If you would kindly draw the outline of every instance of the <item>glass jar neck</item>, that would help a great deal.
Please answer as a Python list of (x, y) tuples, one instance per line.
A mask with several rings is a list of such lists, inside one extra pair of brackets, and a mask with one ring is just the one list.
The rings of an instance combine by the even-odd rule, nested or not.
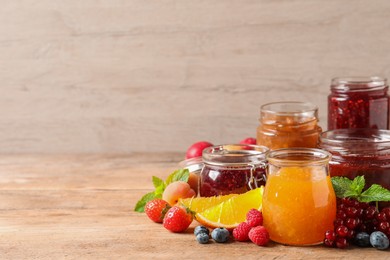
[(269, 150), (267, 147), (263, 146), (256, 145), (238, 144), (231, 144), (229, 145), (220, 145), (206, 148), (203, 152), (202, 157), (205, 164), (219, 166), (228, 166), (241, 167), (247, 165), (251, 165), (262, 164), (265, 162), (266, 154)]
[(376, 77), (352, 77), (350, 78), (336, 78), (332, 79), (331, 86), (331, 91), (334, 93), (360, 93), (365, 92), (363, 93), (373, 94), (386, 93), (388, 89), (387, 80), (386, 78)]
[(266, 129), (268, 125), (274, 130), (278, 129), (285, 130), (297, 130), (301, 131), (308, 130), (312, 130), (316, 128), (318, 120), (318, 108), (314, 105), (309, 103), (301, 102), (278, 102), (266, 104), (261, 107), (260, 122)]
[(367, 129), (340, 129), (323, 132), (320, 136), (320, 140), (319, 144), (320, 148), (324, 149), (334, 154), (345, 156), (371, 157), (374, 156), (386, 156), (386, 159), (390, 153), (390, 130), (382, 130), (366, 128)]
[(267, 157), (268, 163), (280, 167), (295, 167), (316, 166), (326, 166), (329, 162), (331, 155), (329, 152), (320, 149), (310, 148), (285, 148), (281, 149), (274, 150), (268, 153)]

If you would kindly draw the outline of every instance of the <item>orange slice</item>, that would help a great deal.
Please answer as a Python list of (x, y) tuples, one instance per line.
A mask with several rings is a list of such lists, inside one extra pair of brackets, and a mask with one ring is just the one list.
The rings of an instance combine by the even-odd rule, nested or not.
[(226, 200), (195, 215), (197, 221), (206, 226), (213, 228), (224, 227), (228, 229), (232, 229), (236, 227), (240, 223), (245, 221), (247, 212), (251, 209), (256, 209), (261, 210), (262, 206), (262, 199), (264, 188), (262, 185), (261, 187), (247, 192), (246, 193), (234, 196)]
[(235, 196), (237, 196), (237, 194), (231, 194), (222, 196), (205, 197), (189, 198), (183, 199), (179, 199), (179, 203), (183, 204), (191, 210), (197, 213), (201, 212), (209, 208), (217, 205), (224, 201), (225, 201)]

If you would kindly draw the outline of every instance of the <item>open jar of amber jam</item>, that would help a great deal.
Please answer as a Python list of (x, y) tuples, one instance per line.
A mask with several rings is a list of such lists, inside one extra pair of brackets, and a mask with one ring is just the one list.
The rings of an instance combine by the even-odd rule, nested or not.
[(268, 230), (271, 240), (282, 244), (291, 245), (312, 245), (322, 243), (325, 231), (333, 228), (333, 222), (336, 216), (336, 196), (328, 172), (328, 165), (331, 155), (327, 152), (319, 149), (307, 148), (287, 148), (283, 149), (279, 149), (269, 152), (267, 156), (268, 162), (268, 168), (267, 183), (265, 186), (263, 198), (263, 209), (264, 225)]
[(344, 176), (353, 179), (357, 176), (364, 175), (366, 182), (366, 188), (374, 184), (379, 184), (390, 190), (390, 130), (368, 129), (342, 129), (332, 130), (322, 133), (320, 137), (320, 147), (330, 152), (332, 156), (329, 167), (331, 176)]
[(387, 80), (384, 78), (376, 77), (358, 78), (333, 78), (331, 85), (331, 93), (328, 97), (328, 130), (354, 128), (366, 128), (389, 129), (389, 100)]
[(244, 193), (251, 189), (253, 189), (265, 184), (266, 180), (266, 154), (269, 149), (263, 146), (235, 144), (233, 145), (221, 145), (205, 148), (202, 155), (204, 164), (200, 174), (200, 189), (199, 187), (200, 196), (205, 197), (230, 194), (237, 194)]
[(317, 147), (319, 135), (322, 131), (321, 127), (318, 124), (318, 108), (312, 104), (304, 102), (277, 102), (266, 104), (261, 107), (260, 124), (257, 130), (257, 145), (263, 145), (272, 149), (298, 147), (314, 148)]
[(267, 179), (263, 196), (263, 206), (262, 210), (264, 219), (264, 225), (267, 229), (270, 235), (270, 239), (276, 242), (288, 245), (312, 245), (322, 243), (325, 231), (333, 228), (333, 222), (336, 216), (336, 198), (328, 172), (328, 163), (331, 156), (328, 152), (319, 149), (307, 148), (286, 148), (284, 149), (279, 149), (269, 152), (267, 157), (269, 165)]

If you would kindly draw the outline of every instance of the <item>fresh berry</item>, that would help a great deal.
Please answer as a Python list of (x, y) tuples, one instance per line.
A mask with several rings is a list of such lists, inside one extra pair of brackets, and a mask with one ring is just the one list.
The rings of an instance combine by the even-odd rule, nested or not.
[(242, 222), (234, 229), (233, 230), (233, 236), (235, 239), (235, 240), (243, 242), (244, 241), (248, 241), (249, 239), (249, 233), (252, 227), (246, 222)]
[(201, 233), (205, 233), (205, 234), (209, 235), (209, 229), (207, 227), (203, 226), (196, 226), (194, 230), (194, 235), (196, 236)]
[(346, 238), (340, 237), (336, 238), (336, 241), (335, 241), (337, 248), (343, 249), (348, 247), (349, 245), (349, 244)]
[(188, 159), (196, 157), (202, 156), (202, 153), (204, 149), (208, 147), (213, 146), (213, 144), (209, 142), (204, 141), (200, 141), (193, 144), (187, 149), (186, 154), (186, 159)]
[(360, 247), (366, 247), (370, 246), (370, 235), (368, 233), (364, 232), (359, 232), (361, 233), (357, 233), (355, 238), (353, 243)]
[(388, 248), (389, 246), (389, 240), (387, 236), (382, 232), (378, 231), (371, 233), (370, 238), (370, 242), (372, 246), (380, 250), (384, 250)]
[(335, 244), (334, 240), (330, 240), (326, 238), (325, 238), (323, 242), (325, 246), (330, 247), (334, 247), (335, 245)]
[(193, 219), (193, 213), (188, 209), (179, 206), (175, 206), (171, 208), (170, 208), (166, 214), (163, 220), (163, 224), (165, 228), (172, 232), (182, 232), (188, 228), (191, 223)]
[(263, 216), (261, 212), (255, 209), (250, 209), (252, 210), (249, 210), (246, 216), (246, 222), (252, 227), (254, 227), (259, 226), (263, 224)]
[(331, 241), (334, 241), (336, 237), (336, 235), (334, 231), (332, 230), (327, 230), (325, 233), (325, 238)]
[(228, 241), (229, 239), (230, 234), (228, 230), (225, 228), (216, 228), (212, 231), (211, 236), (216, 242), (220, 243), (224, 243)]
[(167, 211), (168, 211), (170, 207), (168, 203), (165, 201), (161, 199), (155, 199), (146, 203), (144, 210), (147, 216), (153, 221), (158, 223), (162, 223), (165, 215)]
[(347, 227), (342, 225), (343, 226), (339, 226), (336, 230), (336, 234), (340, 237), (346, 237), (348, 234), (348, 229)]
[(259, 246), (264, 246), (268, 243), (269, 239), (269, 234), (266, 228), (262, 226), (259, 226), (252, 228), (249, 233), (249, 237), (252, 242)]
[(209, 235), (206, 233), (200, 232), (202, 233), (198, 233), (196, 236), (196, 241), (197, 239), (198, 243), (203, 244), (205, 244), (209, 242)]
[(256, 145), (257, 142), (255, 138), (250, 137), (245, 139), (244, 139), (239, 142), (241, 144), (249, 144)]

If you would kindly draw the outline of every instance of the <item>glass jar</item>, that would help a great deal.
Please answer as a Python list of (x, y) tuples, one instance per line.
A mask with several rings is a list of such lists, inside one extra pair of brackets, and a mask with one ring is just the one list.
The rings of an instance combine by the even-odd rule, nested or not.
[(222, 145), (205, 148), (203, 151), (203, 159), (204, 165), (200, 174), (200, 196), (205, 197), (230, 194), (234, 193), (237, 194), (244, 193), (251, 189), (253, 189), (265, 184), (266, 178), (266, 167), (267, 165), (265, 156), (269, 149), (267, 147), (254, 145), (240, 144), (236, 144), (232, 145)]
[(332, 80), (331, 87), (331, 93), (328, 97), (328, 130), (348, 128), (366, 128), (389, 129), (389, 100), (387, 80), (385, 78), (375, 77), (370, 77), (366, 78), (336, 78)]
[(319, 135), (322, 130), (320, 126), (318, 126), (318, 108), (313, 104), (302, 102), (277, 102), (266, 104), (261, 107), (260, 124), (257, 130), (257, 145), (263, 145), (272, 149), (296, 147), (302, 147), (313, 148), (317, 147)]
[(188, 182), (190, 186), (195, 192), (198, 196), (199, 190), (200, 172), (203, 167), (203, 160), (201, 156), (200, 157), (196, 157), (189, 159), (184, 160), (180, 162), (179, 163), (179, 167), (184, 169), (188, 169), (190, 174), (189, 177)]
[(336, 216), (336, 198), (328, 171), (328, 165), (331, 155), (327, 152), (319, 149), (305, 148), (287, 148), (272, 151), (268, 154), (267, 159), (269, 164), (268, 169), (267, 181), (263, 196), (263, 209), (264, 225), (267, 229), (270, 235), (270, 239), (281, 244), (292, 245), (311, 245), (323, 243), (325, 230), (333, 230), (333, 222)]
[(378, 184), (390, 190), (390, 131), (386, 130), (368, 129), (338, 129), (325, 132), (320, 135), (320, 147), (328, 151), (332, 154), (332, 158), (330, 162), (330, 176), (343, 176), (353, 180), (357, 176), (364, 175), (366, 182), (366, 189), (373, 184)]

